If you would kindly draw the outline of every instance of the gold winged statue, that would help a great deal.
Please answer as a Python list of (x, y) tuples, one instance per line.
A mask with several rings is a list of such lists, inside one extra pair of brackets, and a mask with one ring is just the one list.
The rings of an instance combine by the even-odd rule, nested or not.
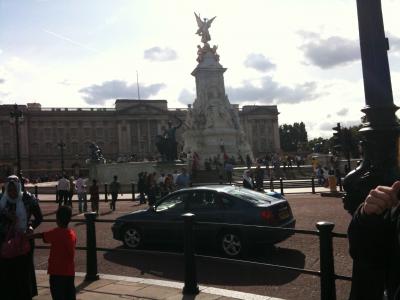
[(202, 20), (201, 21), (200, 14), (198, 15), (195, 13), (194, 12), (198, 26), (199, 27), (196, 33), (197, 34), (200, 36), (201, 36), (201, 42), (206, 43), (211, 40), (211, 37), (208, 29), (210, 28), (211, 24), (216, 17), (214, 17), (208, 20), (205, 18)]

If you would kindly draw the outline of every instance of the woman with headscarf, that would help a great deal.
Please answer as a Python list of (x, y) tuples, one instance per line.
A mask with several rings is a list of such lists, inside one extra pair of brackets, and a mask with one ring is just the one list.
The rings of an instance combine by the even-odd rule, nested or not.
[[(5, 186), (5, 191), (0, 200), (0, 291), (1, 299), (14, 300), (20, 300), (31, 299), (38, 294), (37, 290), (33, 259), (33, 253), (34, 245), (32, 241), (23, 240), (25, 233), (29, 233), (41, 223), (43, 218), (39, 205), (35, 197), (27, 192), (23, 192), (21, 184), (17, 176), (13, 175), (8, 177)], [(16, 241), (19, 240), (19, 248), (10, 248), (11, 241)], [(33, 220), (30, 219), (33, 215)]]
[(243, 178), (243, 187), (246, 188), (251, 189), (253, 190), (255, 186), (253, 179), (250, 175), (251, 175), (251, 173), (250, 169), (248, 169), (244, 171)]

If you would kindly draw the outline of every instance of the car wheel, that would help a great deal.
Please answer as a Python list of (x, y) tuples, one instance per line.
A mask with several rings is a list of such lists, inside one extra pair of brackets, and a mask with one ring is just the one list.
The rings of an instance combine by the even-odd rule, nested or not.
[(228, 257), (235, 258), (240, 257), (243, 253), (243, 242), (240, 235), (238, 233), (234, 232), (223, 232), (220, 236), (220, 246), (223, 254)]
[(126, 248), (136, 249), (140, 247), (142, 243), (142, 237), (141, 233), (139, 229), (135, 227), (129, 227), (125, 229), (123, 236), (123, 242)]

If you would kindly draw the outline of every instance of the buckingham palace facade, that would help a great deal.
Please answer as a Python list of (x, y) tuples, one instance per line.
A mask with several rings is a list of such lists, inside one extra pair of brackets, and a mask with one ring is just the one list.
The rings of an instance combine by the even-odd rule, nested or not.
[[(154, 142), (156, 136), (162, 133), (167, 126), (168, 121), (172, 121), (173, 125), (178, 123), (175, 116), (183, 121), (182, 127), (177, 130), (178, 150), (183, 148), (182, 134), (185, 129), (186, 108), (169, 109), (166, 100), (136, 100), (120, 99), (115, 102), (115, 108), (44, 108), (38, 103), (29, 103), (25, 105), (18, 105), (18, 109), (22, 111), (23, 118), (19, 121), (21, 163), (24, 174), (35, 173), (41, 171), (60, 171), (61, 167), (59, 145), (61, 141), (65, 144), (64, 153), (65, 169), (85, 168), (85, 161), (88, 157), (88, 150), (91, 142), (95, 142), (101, 149), (105, 159), (115, 161), (122, 157), (129, 157), (134, 154), (140, 160), (146, 158), (159, 156)], [(277, 106), (244, 106), (240, 108), (235, 105), (238, 110), (242, 127), (250, 143), (255, 157), (263, 156), (268, 152), (278, 152), (280, 147)], [(13, 109), (13, 105), (0, 105), (0, 172), (5, 173), (15, 172), (16, 162), (16, 149), (15, 120), (10, 118), (10, 113)]]

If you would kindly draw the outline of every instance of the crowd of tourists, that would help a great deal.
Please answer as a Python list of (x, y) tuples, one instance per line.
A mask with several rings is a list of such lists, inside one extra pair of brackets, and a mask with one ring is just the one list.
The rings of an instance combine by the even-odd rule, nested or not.
[(158, 198), (163, 197), (176, 190), (188, 187), (190, 186), (191, 179), (190, 176), (185, 168), (182, 168), (181, 173), (176, 170), (172, 173), (162, 173), (158, 175), (156, 172), (140, 172), (138, 176), (138, 183), (139, 201), (141, 205), (147, 202), (149, 206), (153, 206)]

